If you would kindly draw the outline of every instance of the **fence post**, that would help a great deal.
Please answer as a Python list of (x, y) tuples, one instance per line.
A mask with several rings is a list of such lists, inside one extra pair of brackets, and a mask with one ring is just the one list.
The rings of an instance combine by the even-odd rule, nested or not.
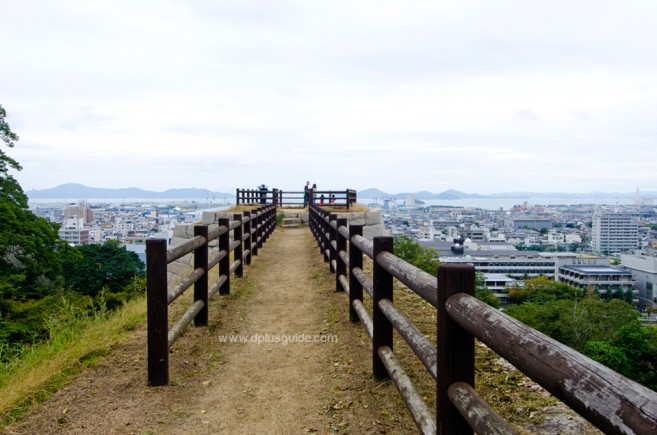
[[(336, 253), (336, 292), (345, 291), (340, 281), (340, 276), (344, 276), (346, 278), (347, 275), (346, 270), (346, 265), (340, 255), (340, 251), (347, 251), (347, 243), (346, 239), (340, 232), (336, 230), (336, 244), (337, 248)], [(347, 225), (347, 218), (341, 218), (336, 220), (337, 225), (336, 226), (338, 229), (343, 226), (346, 227)]]
[(233, 214), (233, 220), (241, 222), (234, 230), (234, 240), (239, 241), (239, 245), (237, 245), (234, 251), (234, 259), (239, 261), (239, 266), (235, 269), (235, 274), (238, 278), (243, 276), (243, 267), (244, 263), (243, 248), (244, 243), (243, 238), (243, 233), (244, 225), (243, 218), (241, 214)]
[(147, 239), (146, 244), (147, 266), (147, 305), (148, 335), (147, 339), (148, 347), (148, 383), (152, 386), (159, 386), (168, 384), (169, 380), (168, 316), (167, 275), (167, 244), (165, 239)]
[[(322, 232), (321, 236), (322, 240), (322, 253), (324, 257), (324, 262), (330, 262), (330, 218), (329, 214), (318, 206), (318, 211), (320, 212), (322, 227)], [(326, 253), (327, 249), (329, 250), (329, 254)]]
[(252, 221), (251, 231), (252, 237), (252, 254), (257, 257), (258, 254), (258, 243), (257, 243), (259, 232), (260, 214), (259, 209), (255, 209), (251, 215), (253, 220)]
[(194, 323), (196, 327), (203, 326), (207, 326), (208, 322), (208, 227), (205, 225), (194, 225), (194, 236), (201, 236), (205, 238), (205, 243), (194, 251), (194, 269), (202, 268), (204, 272), (203, 276), (194, 283), (194, 301), (202, 300), (204, 302), (204, 306), (194, 318)]
[(240, 203), (240, 189), (238, 188), (236, 188), (236, 205), (239, 205)]
[(219, 252), (225, 251), (226, 255), (219, 261), (219, 276), (225, 275), (226, 279), (219, 289), (219, 295), (226, 295), (230, 294), (230, 247), (230, 232), (228, 229), (231, 221), (227, 218), (220, 218), (218, 223), (220, 227), (225, 226), (227, 230), (225, 233), (219, 236)]
[(243, 227), (244, 236), (243, 234), (245, 249), (248, 251), (245, 257), (245, 264), (250, 266), (251, 262), (252, 247), (251, 226), (251, 222), (252, 215), (250, 211), (246, 211), (243, 213), (245, 220), (249, 220), (243, 223), (244, 229)]
[(263, 245), (265, 234), (266, 215), (265, 208), (262, 207), (258, 209), (257, 228), (256, 238), (257, 248), (260, 249)]
[(278, 204), (278, 189), (276, 188), (272, 188), (272, 203), (274, 206), (275, 208)]
[(333, 273), (337, 272), (334, 266), (334, 262), (337, 263), (337, 251), (334, 246), (334, 242), (338, 243), (337, 242), (337, 230), (331, 224), (332, 220), (337, 222), (337, 214), (329, 214), (329, 226), (328, 224), (329, 240), (328, 244), (329, 250), (329, 268), (332, 274)]
[(474, 296), (475, 292), (475, 268), (470, 265), (453, 265), (439, 265), (438, 270), (437, 284), (438, 292), (437, 317), (437, 396), (437, 410), (436, 414), (438, 433), (443, 434), (472, 434), (473, 430), (450, 401), (448, 395), (448, 388), (455, 382), (462, 381), (474, 387), (474, 338), (449, 317), (445, 309), (445, 305), (448, 299), (454, 294), (462, 292)]
[(357, 299), (362, 302), (363, 296), (363, 288), (361, 283), (354, 275), (353, 270), (359, 267), (362, 271), (363, 263), (363, 253), (356, 245), (352, 243), (352, 239), (356, 234), (362, 236), (363, 229), (363, 225), (355, 225), (351, 224), (349, 227), (349, 284), (350, 288), (349, 295), (349, 313), (350, 321), (354, 323), (359, 322), (359, 318), (355, 309), (353, 306), (353, 301)]
[(378, 349), (383, 346), (388, 346), (392, 351), (393, 347), (393, 326), (384, 314), (379, 307), (379, 301), (386, 299), (393, 303), (393, 276), (380, 266), (377, 259), (378, 254), (382, 252), (393, 252), (393, 237), (374, 237), (373, 242), (373, 340), (373, 345), (372, 349), (373, 353), (373, 374), (375, 378), (380, 380), (389, 378), (389, 375), (382, 360), (378, 354)]

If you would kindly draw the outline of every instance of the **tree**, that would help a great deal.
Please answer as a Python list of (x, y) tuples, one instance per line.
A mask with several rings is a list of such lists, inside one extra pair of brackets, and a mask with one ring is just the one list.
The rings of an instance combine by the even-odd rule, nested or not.
[(145, 267), (136, 254), (119, 247), (116, 242), (109, 241), (101, 245), (84, 245), (74, 248), (80, 255), (81, 259), (70, 258), (64, 259), (63, 272), (66, 286), (82, 294), (94, 297), (104, 289), (112, 293), (120, 292), (136, 277), (143, 275)]
[[(18, 162), (9, 156), (0, 148), (0, 201), (9, 200), (17, 204), (22, 208), (27, 208), (27, 198), (19, 184), (9, 173), (9, 168), (19, 171), (23, 169)], [(18, 134), (12, 132), (9, 125), (6, 121), (6, 111), (0, 104), (0, 141), (10, 148), (14, 147), (14, 142), (19, 140)]]
[(405, 261), (435, 276), (437, 272), (437, 268), (440, 263), (436, 258), (437, 254), (435, 250), (431, 248), (422, 246), (407, 236), (403, 235), (398, 235), (394, 237), (394, 254)]
[(524, 280), (524, 285), (516, 287), (509, 290), (507, 295), (510, 303), (517, 304), (525, 302), (532, 302), (543, 303), (560, 299), (580, 299), (586, 295), (584, 291), (565, 283), (552, 280), (544, 276), (537, 276), (539, 277), (529, 278)]
[(532, 327), (569, 346), (582, 353), (586, 343), (590, 341), (604, 341), (615, 337), (620, 328), (624, 325), (637, 320), (639, 313), (628, 304), (617, 299), (607, 302), (592, 298), (587, 298), (580, 300), (559, 300), (542, 303), (526, 303), (508, 306), (505, 312), (509, 315)]
[[(56, 288), (61, 271), (60, 254), (67, 246), (57, 236), (58, 226), (40, 218), (29, 211), (27, 198), (19, 184), (9, 172), (10, 168), (19, 172), (22, 168), (19, 163), (0, 149), (0, 277), (0, 298), (12, 298), (16, 299), (39, 298), (51, 293)], [(0, 105), (0, 141), (11, 148), (18, 139), (18, 135), (12, 132), (6, 120), (6, 110)], [(7, 312), (0, 312), (2, 316)]]
[(584, 347), (584, 353), (593, 359), (634, 380), (652, 389), (657, 391), (657, 326), (643, 327), (638, 321), (634, 320), (620, 327), (617, 332), (605, 340), (596, 341), (592, 340), (586, 343)]

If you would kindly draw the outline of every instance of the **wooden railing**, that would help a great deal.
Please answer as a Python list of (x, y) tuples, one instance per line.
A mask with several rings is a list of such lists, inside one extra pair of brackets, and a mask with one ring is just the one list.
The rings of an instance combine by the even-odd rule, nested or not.
[[(272, 189), (236, 189), (236, 204), (271, 204), (282, 207), (304, 207), (304, 191), (285, 191), (274, 188)], [(348, 209), (357, 202), (357, 191), (352, 189), (344, 190), (329, 190), (315, 191), (313, 197), (309, 202), (330, 207), (345, 207)]]
[[(233, 215), (233, 220), (220, 218), (218, 227), (210, 231), (208, 225), (194, 225), (194, 238), (181, 245), (167, 249), (167, 241), (163, 239), (150, 239), (146, 241), (147, 273), (148, 363), (148, 383), (152, 386), (166, 385), (169, 381), (169, 350), (193, 319), (195, 326), (208, 326), (208, 301), (217, 293), (224, 295), (230, 294), (231, 275), (242, 277), (243, 265), (250, 265), (252, 255), (256, 255), (276, 226), (276, 208), (270, 205)], [(194, 303), (170, 330), (168, 323), (168, 306), (194, 284)], [(167, 280), (169, 264), (193, 252), (193, 271), (169, 290)], [(208, 271), (219, 265), (218, 279), (210, 285)], [(210, 258), (209, 242), (218, 239), (218, 252)], [(233, 262), (229, 261), (233, 252)]]
[[(657, 393), (623, 376), (474, 298), (476, 270), (470, 265), (440, 265), (436, 278), (393, 255), (393, 239), (389, 237), (375, 237), (372, 242), (362, 237), (362, 226), (347, 225), (347, 221), (316, 206), (310, 206), (310, 228), (330, 269), (336, 276), (336, 291), (345, 291), (349, 298), (349, 314), (351, 321), (362, 323), (373, 344), (372, 355), (373, 375), (379, 379), (392, 378), (421, 433), (462, 434), (501, 434), (514, 433), (510, 427), (474, 390), (474, 340), (478, 339), (605, 433), (633, 433), (640, 434), (657, 433)], [(393, 305), (393, 277), (437, 309), (437, 341), (433, 343), (405, 316)], [(434, 417), (393, 353), (393, 328), (402, 336), (436, 382), (436, 413)], [(373, 260), (372, 279), (363, 270), (363, 254)], [(363, 304), (363, 288), (373, 300), (371, 316)]]

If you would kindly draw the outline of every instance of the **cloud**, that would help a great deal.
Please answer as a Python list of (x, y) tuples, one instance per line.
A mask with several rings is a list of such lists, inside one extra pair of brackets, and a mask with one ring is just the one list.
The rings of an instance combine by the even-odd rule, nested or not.
[[(1, 103), (8, 110), (10, 123), (22, 139), (11, 152), (25, 168), (18, 178), (26, 189), (50, 187), (66, 182), (112, 187), (138, 186), (155, 190), (196, 185), (222, 191), (264, 183), (293, 189), (309, 178), (325, 186), (364, 188), (375, 186), (392, 191), (447, 188), (484, 193), (523, 187), (538, 190), (602, 190), (634, 183), (645, 190), (657, 189), (649, 168), (657, 132), (653, 119), (657, 108), (657, 54), (652, 46), (657, 3), (645, 0), (622, 4), (609, 0), (577, 2), (557, 1), (541, 4), (510, 0), (501, 2), (345, 1), (310, 3), (297, 0), (241, 2), (233, 0), (102, 2), (43, 1), (38, 8), (25, 1), (4, 5), (0, 38), (12, 42), (6, 48), (11, 64), (0, 71), (3, 94)], [(622, 163), (614, 151), (623, 149)]]

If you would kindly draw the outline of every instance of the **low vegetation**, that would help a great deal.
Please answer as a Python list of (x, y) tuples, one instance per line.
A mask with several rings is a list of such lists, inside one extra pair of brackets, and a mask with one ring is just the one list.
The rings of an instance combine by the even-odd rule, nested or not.
[(145, 297), (138, 297), (124, 304), (121, 309), (109, 312), (102, 302), (97, 306), (83, 309), (63, 298), (58, 303), (58, 315), (49, 317), (46, 322), (48, 335), (48, 339), (37, 344), (14, 347), (11, 353), (5, 357), (0, 372), (0, 427), (17, 418), (31, 406), (41, 402), (84, 368), (95, 362), (97, 358), (107, 354), (116, 344), (121, 342), (136, 326), (144, 323), (146, 315)]

